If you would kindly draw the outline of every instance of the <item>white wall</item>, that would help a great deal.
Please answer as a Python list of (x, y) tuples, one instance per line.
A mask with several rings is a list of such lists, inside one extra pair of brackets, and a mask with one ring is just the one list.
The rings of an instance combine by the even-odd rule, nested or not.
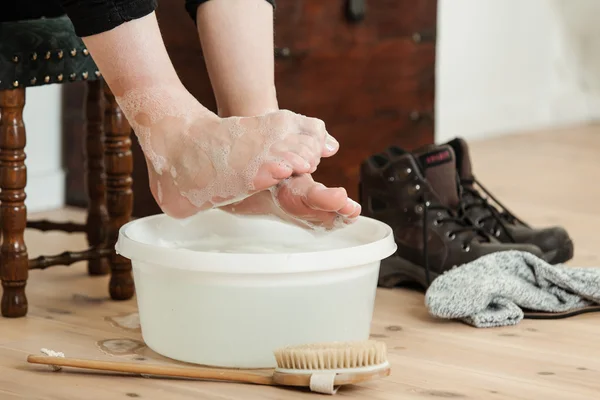
[(470, 139), (595, 120), (600, 118), (600, 24), (597, 19), (600, 14), (600, 0), (439, 0), (436, 117), (436, 141), (441, 142), (456, 136), (462, 136)]
[(24, 113), (24, 120), (27, 136), (26, 152), (27, 156), (26, 162), (28, 177), (26, 192), (27, 196), (26, 203), (29, 212), (34, 212), (62, 207), (65, 203), (65, 173), (62, 166), (62, 90), (60, 85), (51, 85), (26, 89), (26, 103)]

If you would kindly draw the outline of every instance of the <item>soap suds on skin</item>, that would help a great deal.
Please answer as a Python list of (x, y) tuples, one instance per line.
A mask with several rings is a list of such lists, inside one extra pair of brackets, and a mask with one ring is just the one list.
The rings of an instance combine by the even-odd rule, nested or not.
[[(277, 192), (280, 188), (280, 186), (287, 185), (290, 180), (283, 180), (280, 184), (269, 189), (273, 202), (279, 209), (283, 213), (289, 218), (293, 221), (301, 225), (301, 226), (305, 226), (316, 231), (326, 231), (323, 227), (312, 223), (308, 221), (290, 214), (283, 209), (280, 204), (277, 196)], [(304, 194), (297, 189), (292, 189), (292, 193), (297, 196)]]
[[(167, 86), (156, 86), (129, 90), (116, 99), (135, 131), (151, 167), (160, 176), (165, 170), (169, 172), (181, 196), (187, 198), (191, 204), (200, 209), (205, 209), (231, 204), (247, 197), (257, 190), (255, 183), (262, 167), (272, 163), (287, 166), (287, 162), (300, 162), (303, 166), (308, 165), (305, 158), (317, 165), (328, 134), (321, 120), (317, 133), (307, 134), (300, 125), (307, 122), (297, 114), (284, 110), (253, 118), (235, 117), (221, 119), (207, 112), (189, 92)], [(163, 187), (156, 190), (163, 195), (163, 204), (173, 200), (168, 198)]]
[[(360, 212), (360, 206), (355, 202), (347, 198), (344, 190), (326, 188), (324, 185), (317, 183), (308, 175), (285, 179), (277, 185), (241, 201), (222, 208), (223, 210), (240, 215), (264, 218), (274, 217), (297, 226), (309, 229), (313, 231), (331, 231), (355, 222)], [(329, 202), (325, 201), (320, 190), (330, 191), (332, 196)]]
[[(348, 224), (344, 222), (345, 218), (341, 215), (335, 215), (332, 226), (326, 228), (320, 224), (316, 224), (310, 221), (293, 215), (285, 211), (285, 209), (281, 205), (278, 198), (278, 192), (283, 186), (291, 187), (290, 192), (295, 196), (306, 198), (306, 192), (305, 188), (293, 186), (290, 184), (291, 180), (287, 179), (281, 182), (276, 186), (269, 189), (274, 203), (289, 219), (301, 226), (304, 226), (318, 232), (324, 232), (341, 228), (342, 228)], [(347, 221), (350, 222), (354, 222), (354, 219)], [(325, 185), (320, 184), (325, 189)]]

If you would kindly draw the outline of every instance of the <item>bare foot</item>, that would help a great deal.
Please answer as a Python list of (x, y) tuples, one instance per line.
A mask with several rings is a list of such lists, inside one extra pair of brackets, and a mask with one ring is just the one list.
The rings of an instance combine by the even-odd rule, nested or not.
[(331, 229), (340, 224), (352, 224), (360, 214), (361, 208), (359, 204), (348, 198), (346, 190), (342, 188), (328, 188), (321, 184), (314, 181), (308, 173), (288, 179), (281, 183), (272, 191), (267, 190), (257, 193), (242, 201), (222, 208), (229, 212), (246, 215), (274, 215), (284, 220), (305, 226), (316, 226)]
[(183, 87), (157, 86), (129, 91), (117, 99), (136, 133), (147, 160), (151, 190), (163, 212), (174, 218), (183, 218), (204, 210), (232, 203), (269, 188), (296, 174), (312, 173), (317, 168), (321, 157), (330, 157), (337, 152), (339, 145), (327, 132), (323, 121), (282, 110), (274, 111), (261, 116), (221, 118), (209, 112)]

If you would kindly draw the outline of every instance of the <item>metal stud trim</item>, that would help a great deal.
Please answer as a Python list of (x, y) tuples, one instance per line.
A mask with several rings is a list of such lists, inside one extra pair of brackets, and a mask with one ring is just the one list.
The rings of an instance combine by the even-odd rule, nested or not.
[(85, 80), (87, 80), (89, 75), (87, 71), (86, 71), (82, 73), (82, 78)]
[(57, 77), (57, 80), (60, 82), (62, 82), (64, 77), (63, 74), (59, 74)]
[(31, 85), (35, 85), (37, 81), (37, 79), (38, 78), (34, 77), (30, 79), (30, 83)]
[(18, 63), (19, 61), (19, 57), (18, 55), (14, 55), (12, 58), (12, 60), (14, 63)]
[(76, 79), (76, 75), (77, 74), (73, 73), (69, 75), (69, 78), (72, 82), (73, 81)]
[(45, 54), (44, 58), (47, 60), (49, 60), (51, 56), (51, 52), (49, 51), (48, 50)]
[(17, 88), (19, 86), (19, 82), (18, 81), (14, 81), (12, 85), (13, 85), (14, 88)]
[(44, 82), (47, 83), (51, 82), (50, 81), (50, 76), (45, 76), (44, 78)]
[(77, 53), (77, 50), (76, 49), (72, 49), (70, 52), (70, 55), (73, 57), (75, 57)]

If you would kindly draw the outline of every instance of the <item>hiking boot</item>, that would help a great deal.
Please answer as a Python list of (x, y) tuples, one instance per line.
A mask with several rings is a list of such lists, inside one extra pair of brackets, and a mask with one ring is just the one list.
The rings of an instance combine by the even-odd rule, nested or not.
[(379, 286), (392, 287), (402, 284), (415, 283), (426, 289), (433, 280), (449, 269), (472, 261), (486, 254), (508, 250), (518, 250), (527, 251), (539, 256), (542, 252), (534, 245), (502, 244), (456, 212), (460, 202), (454, 152), (450, 146), (443, 146), (416, 156), (396, 147), (388, 149), (385, 154), (374, 155), (362, 163), (360, 172), (359, 199), (363, 208), (363, 215), (382, 221), (392, 227), (398, 249), (394, 255), (382, 261), (379, 278)]
[[(573, 243), (566, 230), (561, 227), (553, 227), (538, 229), (532, 227), (518, 218), (503, 205), (474, 177), (467, 143), (462, 138), (456, 138), (448, 143), (455, 152), (457, 161), (457, 168), (462, 188), (462, 201), (466, 216), (476, 225), (480, 227), (503, 243), (521, 243), (534, 244), (542, 250), (543, 254), (542, 258), (552, 264), (564, 263), (573, 257), (574, 249)], [(488, 199), (492, 200), (496, 205), (491, 204)]]

